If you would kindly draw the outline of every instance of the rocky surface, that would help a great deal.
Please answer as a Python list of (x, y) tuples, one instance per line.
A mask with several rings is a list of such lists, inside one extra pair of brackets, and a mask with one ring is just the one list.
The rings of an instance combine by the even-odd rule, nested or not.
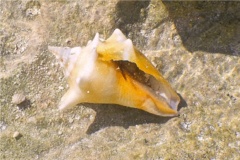
[[(163, 2), (155, 0), (147, 1), (121, 1), (117, 0), (105, 1), (83, 1), (13, 0), (11, 1), (0, 1), (0, 92), (0, 159), (214, 159), (238, 159), (240, 151), (240, 46), (240, 18), (240, 2)], [(88, 40), (92, 39), (95, 33), (99, 32), (102, 38), (107, 38), (115, 28), (120, 28), (133, 42), (158, 68), (164, 76), (182, 97), (179, 111), (181, 116), (172, 118), (158, 117), (136, 109), (113, 105), (81, 104), (69, 111), (62, 113), (57, 110), (57, 104), (67, 87), (62, 71), (54, 57), (47, 50), (47, 45), (70, 46), (85, 46)], [(12, 97), (20, 92), (25, 98), (25, 107), (19, 107), (12, 103)]]

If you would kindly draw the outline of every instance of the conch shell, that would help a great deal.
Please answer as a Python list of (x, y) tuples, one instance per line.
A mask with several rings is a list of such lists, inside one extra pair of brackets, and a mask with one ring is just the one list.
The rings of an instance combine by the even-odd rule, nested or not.
[(56, 56), (64, 70), (64, 73), (67, 79), (69, 85), (69, 89), (62, 98), (59, 107), (60, 110), (72, 107), (80, 103), (117, 104), (140, 109), (156, 115), (165, 116), (174, 116), (178, 115), (177, 108), (180, 101), (180, 98), (170, 85), (162, 76), (158, 71), (141, 52), (134, 47), (131, 40), (126, 38), (120, 30), (116, 29), (110, 37), (106, 40), (100, 40), (98, 32), (95, 36), (93, 40), (88, 42), (87, 46), (82, 48), (78, 47), (71, 48), (67, 47), (57, 47), (49, 46), (48, 49)]

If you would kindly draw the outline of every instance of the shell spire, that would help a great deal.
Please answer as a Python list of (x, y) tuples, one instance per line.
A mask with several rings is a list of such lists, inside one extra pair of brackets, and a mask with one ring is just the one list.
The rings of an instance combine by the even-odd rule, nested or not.
[(59, 105), (59, 109), (63, 109), (70, 108), (80, 103), (83, 103), (114, 104), (136, 108), (146, 111), (150, 113), (162, 116), (175, 116), (179, 114), (177, 110), (180, 99), (177, 94), (159, 72), (151, 63), (133, 44), (131, 40), (126, 38), (124, 34), (117, 28), (108, 39), (104, 41), (99, 41), (99, 35), (97, 32), (93, 40), (88, 42), (87, 46), (83, 47), (68, 48), (64, 47), (49, 47), (50, 52), (52, 52), (60, 62), (64, 69), (69, 85), (69, 89), (65, 95), (63, 96)]
[(115, 29), (111, 36), (108, 38), (108, 41), (111, 41), (122, 42), (126, 40), (127, 40), (127, 39), (123, 33), (118, 29)]
[(92, 42), (91, 43), (92, 47), (95, 48), (96, 48), (99, 42), (99, 33), (96, 33), (96, 34)]

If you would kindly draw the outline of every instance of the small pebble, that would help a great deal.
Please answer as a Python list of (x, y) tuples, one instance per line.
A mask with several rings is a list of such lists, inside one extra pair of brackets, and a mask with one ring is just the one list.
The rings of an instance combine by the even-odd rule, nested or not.
[(18, 105), (22, 103), (26, 100), (26, 98), (23, 94), (19, 93), (21, 94), (14, 94), (12, 97), (12, 103)]
[(58, 90), (63, 90), (65, 88), (61, 86), (57, 87), (60, 89)]
[(62, 135), (64, 133), (62, 131), (58, 131), (58, 135)]
[(23, 136), (17, 131), (15, 131), (13, 135), (13, 138), (17, 140), (21, 138)]
[(73, 123), (74, 121), (74, 119), (70, 118), (69, 119), (69, 123)]
[(72, 39), (71, 38), (67, 38), (65, 41), (66, 44), (69, 45), (71, 44)]

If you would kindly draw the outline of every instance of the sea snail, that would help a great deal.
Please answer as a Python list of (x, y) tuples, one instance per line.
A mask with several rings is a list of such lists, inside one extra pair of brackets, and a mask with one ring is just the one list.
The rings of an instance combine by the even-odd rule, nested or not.
[(159, 72), (143, 54), (133, 45), (131, 40), (126, 38), (122, 32), (117, 28), (107, 40), (99, 40), (99, 34), (97, 33), (92, 41), (89, 41), (85, 47), (76, 47), (72, 48), (66, 47), (59, 47), (49, 46), (48, 48), (56, 57), (62, 66), (69, 85), (69, 89), (61, 99), (59, 106), (60, 110), (72, 107), (80, 103), (116, 104), (140, 109), (156, 115), (165, 116), (174, 116), (178, 115), (177, 109), (180, 99), (177, 93), (172, 88)]

